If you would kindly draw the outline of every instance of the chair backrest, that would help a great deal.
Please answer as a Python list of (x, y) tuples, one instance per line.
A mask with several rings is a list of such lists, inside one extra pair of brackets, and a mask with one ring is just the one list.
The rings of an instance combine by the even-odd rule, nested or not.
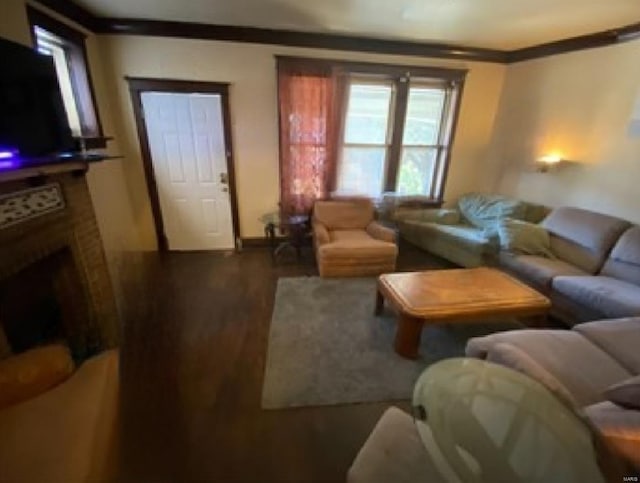
[(633, 226), (623, 233), (614, 247), (605, 264), (601, 271), (601, 274), (607, 276), (623, 280), (636, 285), (640, 285), (640, 226)]
[(313, 219), (318, 221), (325, 225), (329, 230), (354, 229), (365, 229), (370, 222), (374, 220), (374, 207), (372, 202), (366, 198), (365, 199), (336, 200), (318, 201), (314, 204)]
[(560, 259), (580, 268), (588, 273), (596, 273), (602, 266), (609, 252), (620, 236), (631, 225), (627, 221), (611, 216), (582, 209), (570, 207), (561, 207), (553, 210), (542, 223), (550, 234), (552, 251)]

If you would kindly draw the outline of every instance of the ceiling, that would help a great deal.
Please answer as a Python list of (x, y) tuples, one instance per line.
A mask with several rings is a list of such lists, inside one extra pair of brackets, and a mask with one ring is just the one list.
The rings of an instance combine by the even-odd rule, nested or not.
[(614, 28), (640, 22), (640, 0), (73, 0), (96, 16), (178, 21), (343, 34), (418, 41), (451, 43), (468, 46), (510, 50)]

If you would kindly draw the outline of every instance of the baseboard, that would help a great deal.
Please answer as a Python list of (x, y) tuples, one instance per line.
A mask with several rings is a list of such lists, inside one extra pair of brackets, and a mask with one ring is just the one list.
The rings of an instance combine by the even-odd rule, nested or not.
[[(270, 247), (272, 242), (268, 238), (264, 237), (248, 237), (244, 238), (241, 238), (242, 248), (259, 248)], [(274, 244), (276, 245), (286, 240), (286, 237), (277, 236), (274, 240)]]

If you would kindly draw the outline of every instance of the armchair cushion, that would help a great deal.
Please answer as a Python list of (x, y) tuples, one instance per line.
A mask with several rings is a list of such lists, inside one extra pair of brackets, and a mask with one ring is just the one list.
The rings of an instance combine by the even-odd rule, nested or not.
[(366, 232), (373, 238), (378, 240), (392, 243), (396, 243), (396, 232), (392, 229), (384, 226), (377, 222), (372, 222), (366, 227)]
[(50, 345), (43, 347), (35, 348), (0, 361), (0, 409), (28, 400), (45, 392), (66, 380), (74, 372), (74, 364), (67, 347), (62, 345)]
[(353, 259), (375, 257), (392, 257), (394, 260), (397, 253), (397, 248), (395, 244), (379, 240), (372, 238), (365, 230), (337, 230), (330, 232), (331, 242), (319, 248), (319, 253), (322, 259), (346, 258)]
[(366, 199), (353, 199), (349, 200), (342, 200), (320, 201), (316, 202), (314, 206), (314, 219), (324, 224), (329, 231), (333, 230), (360, 229), (364, 230), (367, 226), (374, 218), (374, 207), (370, 200)]

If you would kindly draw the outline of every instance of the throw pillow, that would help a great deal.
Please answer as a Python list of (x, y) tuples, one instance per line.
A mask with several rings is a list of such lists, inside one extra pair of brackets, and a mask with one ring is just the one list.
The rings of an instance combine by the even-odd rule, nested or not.
[(500, 241), (500, 246), (503, 250), (516, 253), (523, 254), (544, 256), (550, 258), (555, 258), (551, 250), (550, 238), (547, 230), (540, 225), (514, 219), (506, 218), (498, 221), (498, 233)]
[(604, 393), (605, 397), (610, 401), (624, 408), (640, 410), (640, 375), (637, 375), (607, 388)]

